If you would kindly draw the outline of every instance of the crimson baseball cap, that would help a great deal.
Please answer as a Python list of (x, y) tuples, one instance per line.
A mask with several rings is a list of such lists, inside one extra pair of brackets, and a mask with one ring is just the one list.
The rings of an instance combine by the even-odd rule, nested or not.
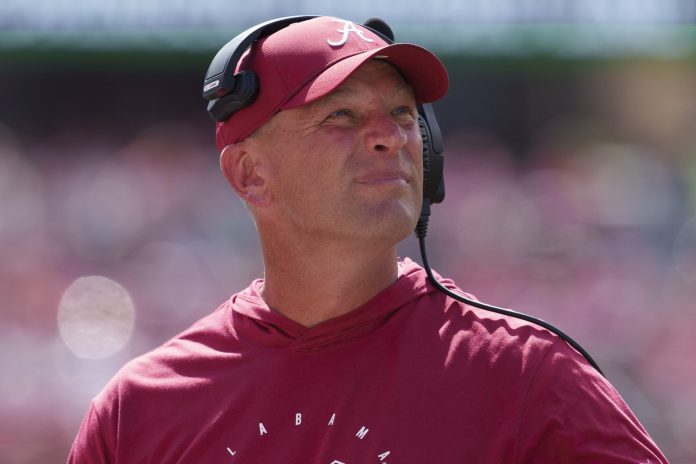
[(366, 61), (376, 58), (389, 62), (399, 70), (408, 84), (412, 86), (418, 103), (432, 102), (444, 96), (448, 88), (448, 76), (444, 65), (433, 53), (417, 45), (403, 43), (389, 44), (377, 34), (362, 25), (338, 18), (322, 16), (292, 24), (254, 43), (240, 61), (235, 72), (250, 70), (255, 72), (259, 81), (259, 92), (254, 102), (236, 112), (225, 121), (216, 123), (216, 141), (219, 149), (242, 140), (249, 136), (279, 111), (298, 107), (314, 101), (332, 92)]

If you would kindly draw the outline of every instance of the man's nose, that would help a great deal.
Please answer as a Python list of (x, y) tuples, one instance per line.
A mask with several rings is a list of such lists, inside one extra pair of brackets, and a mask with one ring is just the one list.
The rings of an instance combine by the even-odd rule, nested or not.
[(379, 115), (373, 115), (369, 120), (366, 129), (365, 141), (367, 150), (371, 153), (377, 155), (387, 155), (397, 153), (407, 143), (407, 131), (394, 118), (391, 114), (383, 114)]

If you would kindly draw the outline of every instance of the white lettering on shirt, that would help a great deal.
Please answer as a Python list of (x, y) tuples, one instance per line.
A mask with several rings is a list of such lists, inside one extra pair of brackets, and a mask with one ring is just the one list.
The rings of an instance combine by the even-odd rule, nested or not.
[(356, 436), (360, 438), (362, 440), (367, 433), (368, 433), (369, 429), (368, 429), (364, 426), (362, 426), (360, 430), (357, 432)]
[(295, 424), (296, 426), (301, 424), (302, 420), (302, 414), (300, 413), (296, 413), (295, 422)]
[(335, 418), (336, 414), (337, 413), (333, 413), (333, 415), (332, 415), (328, 424), (329, 425), (333, 425), (334, 423)]
[(380, 461), (384, 461), (384, 460), (390, 453), (390, 451), (387, 451), (383, 453), (378, 455)]
[(268, 433), (263, 423), (260, 422), (259, 424), (259, 428), (260, 436), (262, 436)]
[(230, 455), (234, 456), (236, 453), (236, 451), (231, 450), (228, 446), (227, 450)]
[(342, 462), (337, 460), (333, 460), (330, 464), (346, 464)]
[(341, 39), (339, 41), (333, 42), (329, 39), (326, 41), (332, 46), (340, 46), (346, 43), (348, 40), (350, 32), (354, 32), (361, 39), (366, 42), (373, 42), (374, 40), (364, 36), (363, 31), (359, 29), (350, 21), (338, 20), (334, 20), (334, 22), (343, 22), (343, 28), (336, 30), (343, 34)]

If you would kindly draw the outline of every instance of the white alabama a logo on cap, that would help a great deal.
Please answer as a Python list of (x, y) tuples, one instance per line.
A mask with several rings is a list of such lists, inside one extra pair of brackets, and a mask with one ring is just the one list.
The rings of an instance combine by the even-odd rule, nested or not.
[(335, 42), (331, 41), (331, 39), (327, 39), (328, 44), (332, 46), (340, 46), (344, 44), (348, 41), (349, 35), (352, 32), (356, 33), (358, 37), (367, 42), (373, 42), (374, 40), (369, 38), (364, 35), (363, 31), (357, 28), (351, 21), (337, 19), (333, 19), (334, 22), (339, 22), (343, 23), (343, 29), (337, 29), (337, 31), (343, 34), (340, 40)]

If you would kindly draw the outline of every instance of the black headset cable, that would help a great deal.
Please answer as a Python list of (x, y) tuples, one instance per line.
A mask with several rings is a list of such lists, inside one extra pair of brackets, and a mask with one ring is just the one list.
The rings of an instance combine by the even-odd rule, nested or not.
[(426, 251), (425, 238), (427, 234), (428, 222), (430, 214), (430, 203), (428, 199), (424, 198), (422, 211), (415, 232), (417, 239), (418, 237), (421, 256), (429, 281), (440, 291), (454, 299), (471, 306), (488, 311), (517, 318), (533, 323), (542, 327), (559, 336), (582, 355), (587, 361), (592, 366), (603, 376), (606, 377), (598, 365), (591, 356), (579, 343), (559, 329), (551, 324), (543, 320), (530, 315), (509, 309), (495, 306), (471, 299), (444, 287), (435, 277), (429, 264)]

